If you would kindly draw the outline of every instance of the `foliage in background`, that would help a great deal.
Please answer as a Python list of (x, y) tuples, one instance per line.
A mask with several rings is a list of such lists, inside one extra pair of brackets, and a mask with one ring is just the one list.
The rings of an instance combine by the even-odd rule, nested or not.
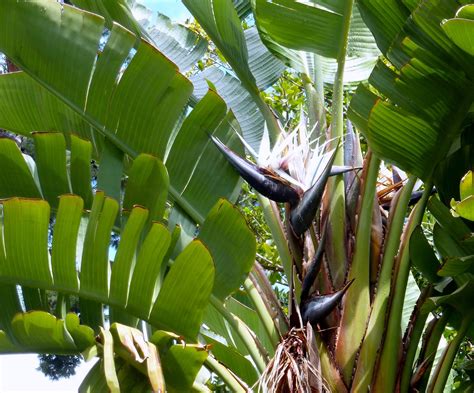
[(81, 363), (81, 357), (77, 355), (62, 355), (46, 354), (38, 355), (39, 363), (39, 367), (36, 369), (41, 372), (52, 381), (56, 381), (62, 378), (69, 378), (75, 375), (77, 366)]

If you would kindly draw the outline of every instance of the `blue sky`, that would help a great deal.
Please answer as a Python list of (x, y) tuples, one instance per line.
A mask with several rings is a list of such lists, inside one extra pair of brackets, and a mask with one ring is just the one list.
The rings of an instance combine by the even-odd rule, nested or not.
[[(76, 369), (77, 375), (68, 379), (52, 382), (40, 372), (36, 370), (39, 363), (36, 355), (0, 355), (0, 393), (38, 393), (43, 392), (66, 393), (76, 393), (80, 384), (87, 373), (95, 362), (83, 363)], [(161, 12), (173, 20), (182, 22), (191, 16), (180, 0), (136, 0), (154, 11)]]
[(158, 11), (176, 21), (183, 21), (191, 15), (184, 6), (180, 0), (138, 0), (138, 1), (154, 11)]

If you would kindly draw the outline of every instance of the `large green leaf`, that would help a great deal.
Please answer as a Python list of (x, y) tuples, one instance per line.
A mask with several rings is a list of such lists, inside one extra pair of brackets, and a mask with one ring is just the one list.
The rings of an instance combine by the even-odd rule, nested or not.
[(446, 206), (441, 203), (436, 197), (432, 197), (428, 203), (428, 207), (430, 211), (436, 219), (437, 223), (434, 229), (434, 241), (436, 246), (442, 255), (446, 257), (459, 256), (467, 256), (474, 253), (474, 244), (466, 241), (471, 235), (471, 231), (462, 219), (458, 217), (454, 217)]
[[(236, 174), (231, 167), (223, 164), (225, 159), (209, 140), (209, 134), (213, 133), (219, 138), (223, 137), (230, 146), (237, 146), (237, 137), (232, 127), (236, 127), (234, 117), (230, 111), (226, 116), (226, 105), (220, 96), (213, 90), (209, 90), (202, 100), (197, 104), (183, 123), (180, 132), (176, 136), (165, 161), (170, 177), (172, 187), (182, 200), (187, 203), (176, 201), (181, 208), (197, 222), (201, 224), (207, 213), (217, 201), (209, 195), (211, 189), (213, 195), (227, 196), (232, 200), (236, 200), (241, 184), (236, 180)], [(232, 188), (230, 183), (228, 179), (232, 179)], [(237, 151), (243, 151), (240, 146)]]
[[(0, 253), (0, 279), (5, 283), (16, 283), (24, 286), (22, 296), (4, 286), (6, 322), (19, 308), (14, 299), (23, 296), (27, 309), (42, 307), (38, 290), (33, 288), (54, 289), (81, 295), (80, 305), (82, 318), (95, 328), (103, 324), (103, 312), (101, 303), (107, 303), (119, 309), (125, 309), (136, 317), (148, 320), (150, 311), (159, 291), (161, 298), (177, 298), (176, 287), (167, 275), (162, 288), (164, 270), (171, 253), (170, 245), (174, 246), (176, 241), (162, 224), (154, 223), (149, 231), (143, 232), (149, 214), (144, 206), (136, 206), (124, 212), (124, 218), (127, 218), (111, 276), (108, 257), (111, 231), (118, 211), (118, 202), (97, 190), (90, 213), (83, 211), (83, 200), (77, 195), (50, 196), (60, 200), (55, 222), (51, 229), (53, 234), (51, 266), (48, 259), (48, 225), (50, 221), (50, 208), (45, 200), (12, 198), (3, 200)], [(189, 332), (198, 330), (202, 319), (202, 311), (207, 303), (209, 294), (199, 289), (202, 285), (210, 291), (213, 286), (214, 269), (210, 255), (201, 244), (200, 249), (202, 264), (191, 264), (188, 269), (185, 262), (181, 262), (171, 269), (171, 276), (188, 277), (188, 282), (183, 293), (194, 290), (190, 282), (200, 286), (195, 290), (201, 294), (196, 299), (196, 310), (188, 310), (186, 314), (187, 326), (180, 330), (182, 314), (180, 303), (161, 305), (167, 311), (155, 313), (152, 319), (155, 323), (165, 326), (174, 326), (185, 335), (193, 336)], [(132, 169), (130, 173), (130, 192), (124, 191), (128, 206), (134, 206), (138, 201), (154, 209), (158, 199), (164, 202), (167, 192), (167, 176), (160, 176), (159, 161), (147, 154), (137, 158), (138, 171)], [(235, 217), (230, 213), (232, 224), (239, 230), (229, 238), (231, 242), (242, 243), (247, 249), (250, 232), (237, 223), (243, 218)], [(253, 254), (235, 262), (245, 271), (249, 262), (253, 260)], [(61, 134), (43, 134), (42, 138), (62, 138)], [(201, 284), (194, 280), (195, 275), (208, 276)], [(38, 149), (38, 157), (49, 154), (47, 149)], [(214, 219), (219, 222), (230, 221), (225, 216), (219, 221), (219, 214), (214, 214)], [(20, 154), (16, 160), (18, 165), (26, 165)], [(45, 166), (45, 173), (56, 173), (52, 168)], [(151, 163), (152, 172), (147, 173), (147, 163)], [(81, 229), (84, 222), (87, 228), (84, 235)], [(188, 259), (178, 254), (177, 261)], [(153, 181), (146, 180), (155, 172)], [(80, 286), (77, 271), (80, 265)], [(144, 243), (139, 241), (143, 235)]]
[(451, 199), (460, 200), (459, 187), (459, 183), (461, 179), (470, 168), (474, 167), (474, 145), (467, 143), (463, 143), (460, 148), (449, 155), (443, 160), (439, 164), (435, 173), (434, 182), (441, 200), (446, 204), (450, 203)]
[[(230, 65), (235, 74), (253, 102), (246, 99), (245, 94), (237, 81), (225, 73), (221, 77), (222, 71), (214, 69), (211, 73), (214, 79), (224, 79), (228, 81), (221, 80), (221, 85), (218, 89), (219, 93), (223, 95), (227, 102), (234, 102), (234, 106), (228, 104), (234, 111), (239, 121), (244, 121), (241, 126), (244, 136), (253, 147), (258, 149), (263, 133), (263, 127), (249, 128), (245, 125), (251, 118), (251, 122), (260, 122), (263, 116), (271, 130), (270, 134), (274, 138), (279, 130), (274, 115), (259, 95), (259, 87), (265, 88), (282, 73), (282, 65), (277, 59), (273, 58), (255, 33), (254, 29), (243, 30), (238, 14), (231, 0), (206, 0), (198, 2), (185, 0), (184, 3), (209, 36)], [(248, 108), (246, 117), (240, 116), (235, 109), (235, 91), (239, 101), (245, 100)], [(209, 70), (201, 74), (197, 74), (196, 79), (208, 78)], [(252, 107), (259, 107), (261, 113)], [(231, 82), (231, 86), (226, 85)], [(213, 79), (209, 78), (214, 83)]]
[[(65, 225), (66, 208), (72, 209), (71, 217), (76, 221), (69, 232), (62, 233), (56, 232), (52, 238), (67, 239), (69, 257), (59, 260), (57, 254), (61, 245), (54, 239), (55, 264), (52, 271), (47, 256), (47, 231), (49, 220), (49, 205), (44, 201), (13, 198), (3, 201), (3, 234), (5, 251), (0, 278), (4, 282), (10, 282), (48, 289), (53, 288), (53, 280), (62, 290), (81, 295), (81, 318), (96, 327), (103, 321), (101, 302), (124, 308), (128, 298), (129, 306), (128, 311), (158, 327), (163, 327), (194, 339), (199, 329), (214, 281), (214, 268), (210, 254), (201, 242), (195, 241), (180, 254), (166, 276), (156, 301), (155, 283), (161, 271), (159, 263), (167, 254), (171, 236), (161, 224), (154, 224), (139, 253), (136, 264), (132, 268), (133, 253), (118, 252), (116, 269), (112, 271), (112, 282), (126, 279), (127, 265), (133, 273), (131, 290), (120, 297), (116, 289), (109, 298), (109, 262), (107, 256), (110, 234), (116, 211), (116, 202), (97, 193), (88, 222), (85, 247), (82, 255), (81, 284), (77, 289), (77, 277), (72, 273), (77, 263), (70, 252), (76, 250), (70, 240), (77, 231), (77, 213), (82, 205), (76, 203), (78, 197), (67, 196), (62, 198), (60, 210), (62, 215), (60, 225)], [(133, 246), (126, 231), (123, 248)], [(139, 233), (132, 219), (127, 223)], [(148, 318), (151, 306), (154, 310)]]
[(440, 265), (433, 249), (432, 249), (423, 233), (422, 227), (419, 226), (414, 229), (410, 239), (410, 259), (412, 263), (423, 275), (430, 283), (436, 283), (440, 281), (440, 278), (437, 274)]
[(249, 67), (256, 80), (256, 84), (260, 89), (264, 90), (274, 84), (285, 68), (283, 63), (271, 54), (262, 41), (258, 32), (258, 30), (255, 26), (245, 30), (244, 33), (247, 45), (249, 60)]
[(410, 13), (408, 8), (405, 6), (403, 1), (395, 0), (359, 0), (358, 5), (365, 22), (369, 27), (373, 34), (381, 51), (385, 53), (393, 41), (402, 29), (404, 24)]
[(73, 0), (72, 3), (78, 7), (103, 16), (106, 21), (107, 27), (111, 28), (114, 22), (119, 23), (139, 36), (142, 32), (142, 30), (133, 16), (127, 0), (100, 0), (96, 1), (86, 0)]
[(211, 352), (218, 360), (233, 371), (240, 378), (250, 386), (252, 386), (258, 379), (258, 375), (252, 363), (234, 348), (230, 347), (215, 339), (210, 337), (205, 337), (206, 341), (207, 342), (212, 345)]
[(145, 309), (148, 317), (152, 304), (156, 298), (158, 291), (161, 290), (160, 285), (162, 281), (162, 277), (160, 277), (162, 270), (162, 264), (168, 262), (164, 259), (168, 255), (168, 251), (171, 243), (171, 235), (163, 225), (158, 223), (154, 223), (149, 233), (145, 239), (136, 260), (136, 264), (133, 270), (133, 275), (129, 285), (130, 291), (127, 304), (127, 309), (131, 311)]
[[(131, 61), (127, 60), (136, 40), (133, 34), (116, 24), (112, 26), (106, 45), (97, 57), (97, 52), (104, 28), (104, 20), (98, 16), (49, 0), (33, 2), (18, 2), (9, 0), (0, 4), (0, 17), (2, 24), (0, 48), (26, 72), (2, 75), (0, 79), (0, 94), (2, 98), (0, 108), (0, 125), (4, 128), (26, 135), (35, 130), (49, 131), (74, 132), (82, 137), (93, 141), (96, 153), (100, 153), (104, 135), (107, 142), (115, 144), (120, 150), (134, 157), (140, 152), (150, 153), (164, 160), (179, 131), (174, 127), (181, 117), (192, 90), (192, 84), (178, 72), (177, 67), (147, 42), (140, 40)], [(201, 221), (218, 198), (230, 196), (234, 191), (238, 178), (236, 174), (229, 174), (218, 181), (205, 173), (192, 171), (185, 173), (170, 173), (172, 198), (196, 221)], [(212, 184), (208, 189), (207, 203), (195, 206), (195, 201), (187, 200), (193, 194), (181, 195), (172, 184), (182, 178), (193, 179), (194, 184)], [(220, 156), (218, 151), (210, 149), (206, 154), (216, 158)], [(207, 147), (207, 140), (200, 139), (200, 148), (202, 152)], [(231, 129), (220, 126), (220, 132), (231, 135)], [(227, 113), (221, 111), (221, 121)], [(42, 46), (48, 49), (38, 51)]]
[(3, 232), (5, 260), (1, 270), (3, 277), (10, 277), (14, 282), (14, 278), (20, 278), (26, 284), (33, 286), (37, 283), (45, 284), (51, 286), (53, 281), (51, 272), (49, 268), (48, 251), (48, 228), (50, 212), (50, 208), (47, 202), (39, 200), (30, 200), (15, 198), (3, 200)]
[(176, 259), (167, 276), (150, 315), (150, 322), (157, 327), (176, 332), (192, 339), (197, 337), (204, 312), (209, 300), (214, 280), (214, 268), (210, 253), (200, 241), (193, 241)]
[(202, 347), (191, 345), (184, 346), (180, 345), (173, 345), (166, 353), (163, 357), (163, 370), (165, 377), (170, 385), (170, 392), (174, 392), (177, 393), (187, 391), (193, 391), (191, 387), (208, 354)]
[[(96, 338), (92, 329), (80, 323), (78, 315), (69, 313), (63, 321), (46, 312), (34, 311), (16, 315), (11, 322), (13, 343), (6, 335), (4, 331), (0, 331), (0, 353), (26, 353), (30, 352), (66, 354), (78, 353), (97, 345), (100, 355), (99, 368), (94, 367), (80, 387), (88, 391), (102, 391), (107, 384), (112, 391), (132, 391), (127, 389), (136, 389), (138, 385), (143, 385), (143, 391), (149, 391), (149, 386), (154, 391), (164, 391), (163, 373), (169, 391), (189, 391), (208, 354), (205, 346), (193, 344), (182, 345), (171, 342), (179, 336), (164, 332), (159, 332), (152, 337), (151, 342), (146, 341), (141, 331), (123, 325), (113, 324), (109, 330), (102, 329), (100, 336)], [(132, 367), (124, 367), (124, 362)], [(155, 340), (159, 336), (163, 339)]]
[(238, 14), (241, 19), (246, 17), (246, 16), (252, 12), (251, 4), (251, 0), (233, 0), (234, 5)]
[(216, 271), (214, 281), (213, 294), (217, 297), (222, 300), (229, 295), (238, 289), (248, 275), (254, 263), (256, 251), (256, 242), (253, 234), (248, 227), (244, 219), (238, 210), (227, 201), (222, 200), (217, 203), (207, 217), (200, 230), (198, 237), (208, 247), (213, 259)]
[(474, 4), (469, 4), (462, 7), (457, 11), (455, 18), (443, 21), (442, 24), (443, 29), (453, 42), (472, 56), (474, 56)]
[(337, 57), (341, 40), (340, 33), (343, 27), (343, 1), (317, 3), (307, 2), (299, 2), (291, 0), (278, 0), (274, 1), (256, 0), (254, 8), (255, 15), (259, 28), (263, 33), (268, 35), (279, 44), (289, 48), (314, 52), (326, 57), (333, 58)]
[(70, 169), (70, 176), (71, 186), (74, 193), (82, 198), (87, 209), (90, 209), (92, 202), (92, 193), (90, 177), (90, 166), (92, 151), (92, 145), (87, 141), (81, 139), (71, 134)]
[(55, 133), (51, 134), (38, 133), (34, 133), (33, 137), (35, 141), (35, 150), (37, 154), (36, 162), (38, 171), (39, 179), (41, 183), (44, 198), (48, 201), (50, 205), (56, 207), (58, 203), (57, 196), (71, 192), (69, 185), (66, 167), (66, 154), (64, 137), (60, 134)]
[(140, 206), (136, 206), (131, 212), (127, 220), (127, 223), (122, 231), (119, 246), (116, 253), (112, 269), (113, 273), (110, 285), (110, 298), (118, 304), (122, 304), (126, 305), (130, 289), (130, 282), (132, 274), (132, 266), (137, 247), (141, 237), (143, 228), (148, 217), (148, 211)]
[[(338, 63), (334, 59), (337, 55), (337, 51), (340, 45), (339, 30), (330, 31), (331, 27), (328, 23), (323, 30), (320, 29), (310, 35), (300, 34), (302, 29), (308, 28), (303, 23), (299, 23), (299, 19), (307, 20), (314, 13), (328, 11), (328, 20), (335, 17), (339, 19), (338, 24), (342, 23), (343, 2), (336, 1), (330, 3), (331, 7), (322, 11), (314, 7), (308, 2), (301, 4), (290, 1), (277, 5), (264, 0), (257, 0), (255, 4), (256, 23), (264, 43), (275, 56), (281, 59), (288, 65), (301, 72), (312, 75), (315, 67), (319, 68), (324, 82), (330, 84), (334, 83)], [(370, 31), (365, 24), (357, 7), (354, 6), (349, 33), (346, 61), (344, 69), (344, 83), (348, 84), (366, 80), (371, 72), (380, 53)], [(281, 18), (276, 17), (280, 7), (285, 10), (288, 2), (293, 13)], [(299, 37), (295, 40), (291, 41), (284, 32), (288, 24), (295, 27), (289, 30)], [(315, 66), (313, 56), (303, 50), (318, 54), (319, 63)], [(322, 34), (332, 34), (331, 41), (318, 35)], [(330, 57), (328, 50), (324, 45), (331, 45), (332, 54)], [(314, 3), (325, 6), (327, 2), (315, 1)], [(334, 29), (340, 25), (333, 25)], [(335, 13), (329, 12), (330, 9)], [(322, 43), (317, 40), (321, 39)]]
[[(440, 26), (442, 19), (453, 14), (458, 4), (455, 0), (424, 2), (415, 8), (407, 20), (408, 10), (397, 2), (391, 1), (386, 4), (362, 0), (361, 7), (365, 20), (371, 28), (386, 58), (377, 64), (369, 80), (371, 86), (361, 85), (351, 103), (349, 115), (366, 136), (370, 147), (380, 156), (395, 163), (403, 169), (425, 180), (431, 176), (436, 163), (443, 159), (454, 141), (461, 134), (461, 125), (472, 103), (474, 97), (473, 64), (472, 59), (453, 44), (445, 35)], [(387, 7), (395, 7), (393, 21), (387, 21)], [(387, 37), (391, 37), (389, 46), (386, 41)]]
[(57, 319), (50, 314), (40, 311), (35, 311), (30, 313), (18, 314), (12, 319), (12, 333), (15, 340), (13, 347), (7, 338), (0, 333), (1, 340), (0, 349), (0, 353), (18, 352), (65, 353), (63, 354), (76, 353), (84, 350), (88, 347), (94, 345), (94, 335), (92, 329), (80, 324), (76, 315), (77, 323), (71, 323), (63, 320)]
[(250, 89), (256, 89), (254, 76), (252, 74), (248, 64), (248, 55), (246, 42), (240, 20), (231, 0), (206, 0), (200, 1), (184, 0), (183, 2), (223, 54), (238, 76), (241, 81)]
[[(0, 164), (2, 168), (0, 172), (0, 197), (5, 198), (16, 196), (23, 197), (41, 197), (41, 194), (35, 182), (32, 174), (29, 169), (27, 164), (22, 156), (21, 152), (15, 142), (7, 138), (0, 138)], [(15, 179), (15, 181), (11, 181), (11, 179)]]
[(124, 196), (123, 204), (123, 208), (130, 211), (134, 205), (140, 205), (149, 210), (149, 220), (158, 220), (162, 219), (168, 195), (169, 182), (167, 170), (161, 161), (150, 155), (143, 154), (137, 157), (133, 162), (128, 174), (127, 184)]
[[(195, 75), (190, 77), (195, 87), (194, 96), (202, 98), (209, 89), (208, 83), (211, 82), (217, 91), (223, 98), (235, 116), (239, 126), (233, 126), (238, 131), (240, 129), (243, 137), (250, 146), (258, 151), (263, 133), (264, 125), (264, 119), (256, 104), (252, 99), (250, 94), (241, 84), (237, 78), (217, 67), (212, 66)], [(238, 146), (242, 146), (239, 140)]]
[(208, 44), (205, 39), (200, 37), (189, 29), (179, 24), (174, 23), (165, 15), (158, 13), (156, 21), (153, 25), (149, 27), (149, 34), (157, 48), (178, 66), (181, 71), (185, 72), (195, 66), (199, 60), (203, 57), (207, 50)]
[(56, 217), (55, 232), (53, 239), (51, 261), (55, 287), (61, 290), (66, 290), (71, 288), (77, 292), (79, 288), (79, 284), (76, 269), (76, 247), (79, 228), (83, 210), (83, 201), (80, 197), (73, 195), (65, 195), (60, 197), (58, 212)]

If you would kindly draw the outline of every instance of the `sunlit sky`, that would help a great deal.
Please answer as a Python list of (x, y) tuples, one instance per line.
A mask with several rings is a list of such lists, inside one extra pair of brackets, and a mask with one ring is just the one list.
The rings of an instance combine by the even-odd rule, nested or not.
[[(89, 370), (95, 362), (83, 363), (76, 369), (76, 375), (68, 379), (52, 382), (39, 371), (36, 370), (39, 364), (37, 355), (0, 355), (0, 393), (30, 393), (43, 392), (66, 393), (76, 393), (80, 384)], [(154, 11), (158, 11), (177, 21), (183, 21), (191, 15), (179, 0), (137, 0)]]
[(160, 12), (170, 17), (174, 20), (183, 21), (191, 15), (189, 13), (180, 0), (139, 0), (139, 2), (145, 5), (149, 8)]

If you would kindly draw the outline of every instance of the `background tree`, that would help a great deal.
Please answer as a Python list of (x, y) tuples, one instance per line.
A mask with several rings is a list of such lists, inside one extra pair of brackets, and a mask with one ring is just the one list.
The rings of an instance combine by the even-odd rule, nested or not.
[(37, 370), (42, 372), (45, 376), (54, 381), (63, 378), (69, 378), (76, 374), (76, 370), (77, 366), (81, 363), (81, 357), (77, 355), (62, 355), (46, 354), (38, 355), (39, 362), (39, 366)]

